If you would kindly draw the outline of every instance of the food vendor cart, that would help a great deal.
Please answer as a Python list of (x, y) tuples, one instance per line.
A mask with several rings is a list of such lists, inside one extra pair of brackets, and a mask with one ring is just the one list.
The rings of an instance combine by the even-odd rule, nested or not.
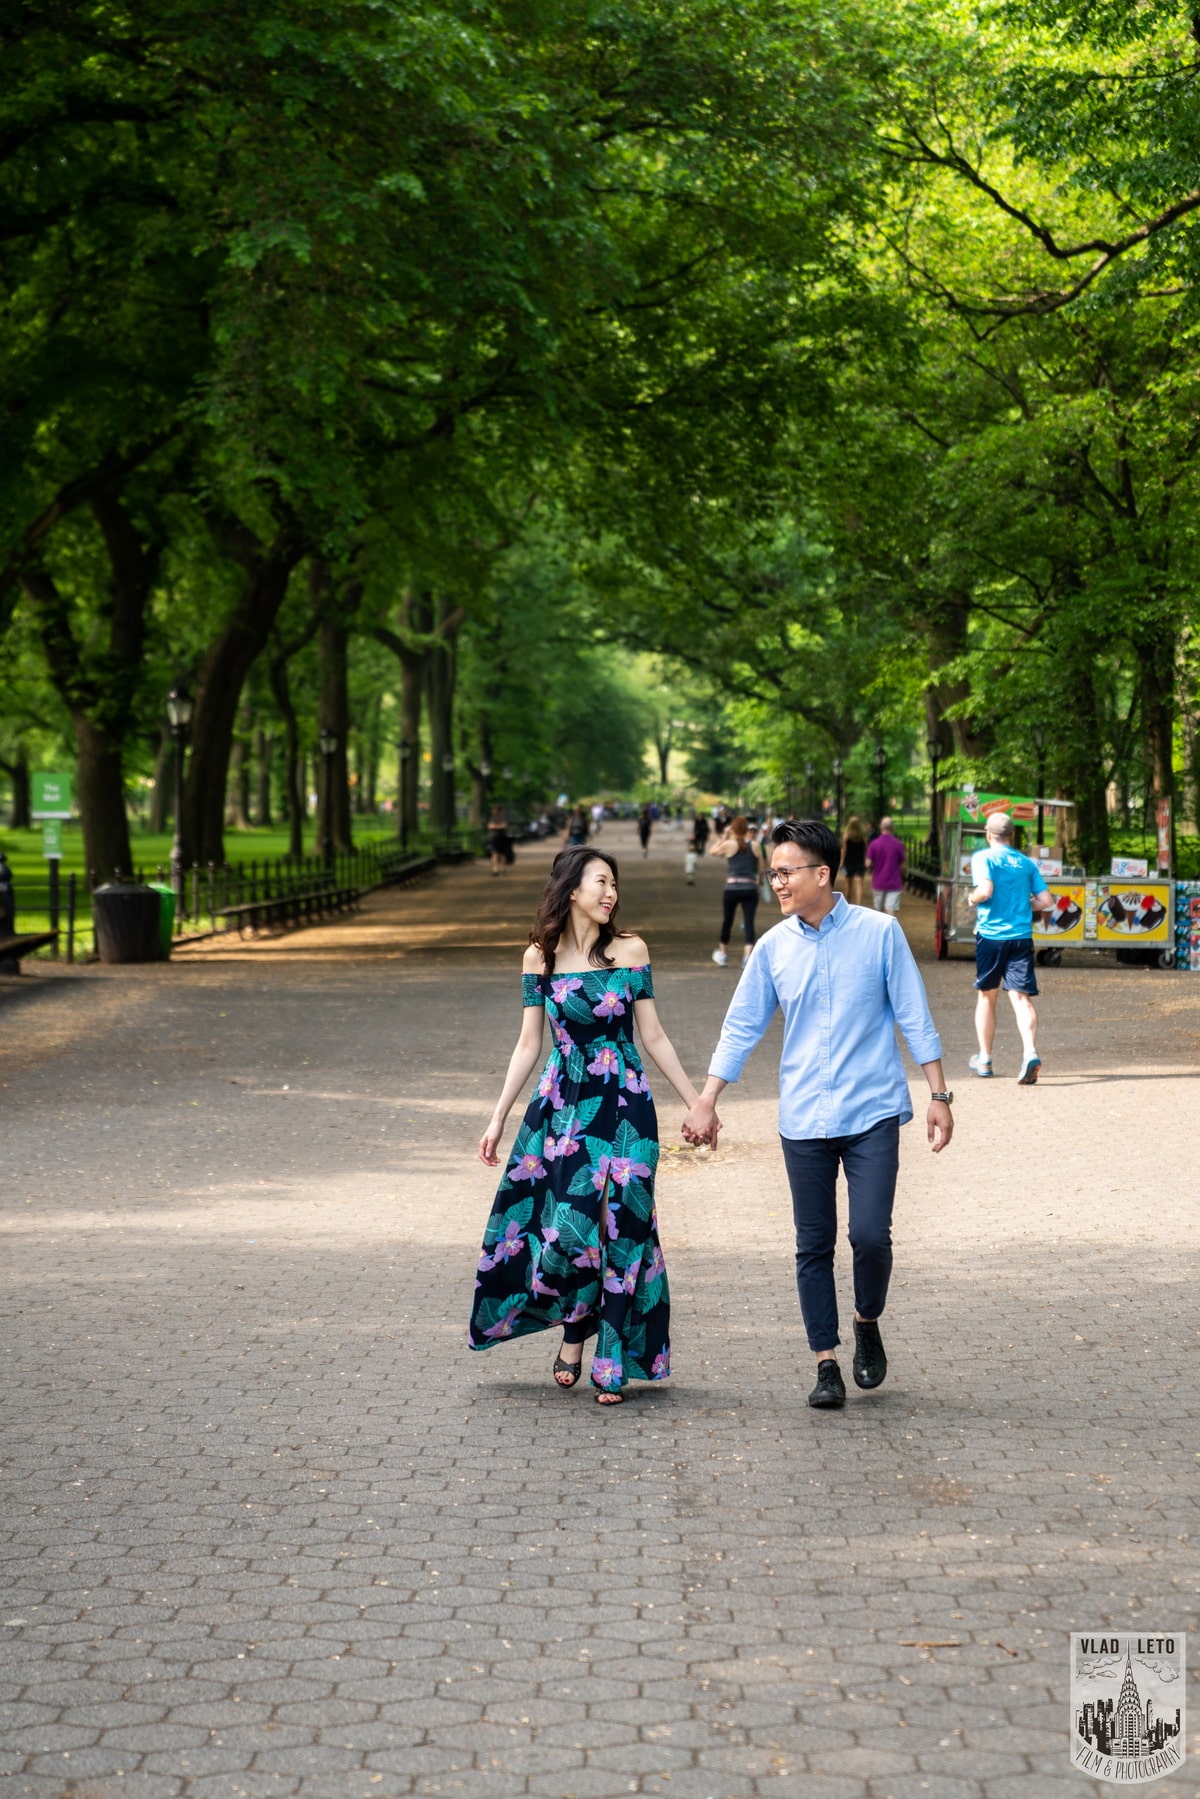
[[(1146, 872), (1120, 872), (1119, 858), (1111, 874), (1090, 876), (1083, 870), (1046, 857), (1039, 862), (1054, 903), (1050, 912), (1035, 913), (1033, 931), (1039, 965), (1058, 965), (1064, 947), (1087, 950), (1134, 951), (1139, 962), (1155, 951), (1159, 967), (1170, 968), (1174, 959), (1173, 885), (1169, 868), (1152, 877)], [(986, 818), (993, 813), (1008, 813), (1017, 828), (1032, 832), (1042, 818), (1070, 809), (1073, 802), (1009, 794), (981, 793), (968, 788), (945, 793), (941, 869), (936, 898), (935, 947), (939, 960), (948, 956), (952, 943), (975, 943), (975, 909), (969, 905), (971, 855), (986, 846)]]

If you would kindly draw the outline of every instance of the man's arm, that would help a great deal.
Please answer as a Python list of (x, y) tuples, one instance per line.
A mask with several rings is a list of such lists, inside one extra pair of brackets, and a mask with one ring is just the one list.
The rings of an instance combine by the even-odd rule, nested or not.
[(747, 965), (728, 1008), (719, 1040), (711, 1061), (707, 1080), (698, 1100), (684, 1119), (682, 1130), (686, 1141), (710, 1141), (716, 1148), (715, 1111), (716, 1099), (726, 1086), (739, 1078), (744, 1064), (764, 1033), (779, 1003), (766, 955), (761, 947)]
[[(911, 1054), (921, 1067), (931, 1093), (945, 1091), (941, 1043), (930, 1012), (923, 982), (910, 948), (897, 921), (893, 920), (887, 971), (887, 989), (895, 1018)], [(950, 1107), (945, 1101), (931, 1099), (926, 1116), (928, 1140), (935, 1154), (948, 1145), (953, 1134), (953, 1119)]]

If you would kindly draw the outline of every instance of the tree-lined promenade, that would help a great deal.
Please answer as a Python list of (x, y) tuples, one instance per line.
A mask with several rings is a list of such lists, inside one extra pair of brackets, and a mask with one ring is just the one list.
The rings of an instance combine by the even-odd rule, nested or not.
[[(972, 1012), (969, 962), (930, 960), (931, 907), (906, 895), (900, 916), (919, 959), (958, 1094), (952, 1151), (935, 1159), (908, 1127), (898, 1200), (887, 1384), (834, 1414), (810, 1412), (791, 1263), (791, 1212), (776, 1138), (774, 1032), (721, 1103), (727, 1131), (715, 1158), (675, 1147), (676, 1110), (656, 1079), (664, 1149), (657, 1208), (672, 1285), (674, 1375), (609, 1412), (552, 1386), (546, 1335), (471, 1357), (464, 1341), (480, 1235), (496, 1178), (474, 1156), (520, 1016), (520, 955), (550, 851), (527, 848), (503, 881), (467, 864), (410, 893), (370, 895), (356, 920), (280, 939), (195, 946), (172, 968), (50, 970), (0, 990), (6, 1138), (3, 1224), (8, 1468), (0, 1760), (16, 1799), (214, 1799), (397, 1795), (619, 1799), (631, 1791), (696, 1799), (870, 1799), (928, 1791), (961, 1799), (1085, 1798), (1095, 1786), (1069, 1769), (1069, 1631), (1172, 1630), (1193, 1601), (1195, 1184), (1185, 1118), (1200, 1067), (1200, 1000), (1181, 982), (1165, 1036), (1159, 979), (1088, 961), (1056, 970), (1045, 1002), (1042, 1081), (1020, 1089), (1014, 1061), (964, 1091)], [(644, 863), (629, 826), (604, 833), (622, 866), (622, 914), (649, 942), (659, 1011), (689, 1070), (701, 1073), (737, 973), (709, 961), (723, 870), (710, 859), (685, 886), (678, 833), (656, 833)], [(1160, 1783), (1164, 1799), (1191, 1794), (1187, 1770)]]
[(916, 803), (934, 746), (942, 780), (1028, 791), (1037, 780), (1076, 801), (1074, 853), (1091, 867), (1168, 797), (1177, 827), (1196, 823), (1195, 283), (1194, 21), (1185, 7), (993, 4), (968, 21), (910, 6), (682, 0), (510, 7), (314, 0), (125, 11), (83, 0), (46, 10), (21, 0), (6, 18), (0, 121), (0, 418), (7, 450), (0, 471), (0, 762), (21, 824), (31, 770), (75, 765), (88, 868), (131, 867), (130, 809), (161, 831), (170, 813), (172, 744), (163, 699), (179, 683), (194, 697), (183, 808), (184, 859), (220, 863), (228, 824), (284, 822), (298, 848), (311, 785), (338, 847), (387, 800), (393, 826), (445, 825), (495, 799), (529, 813), (555, 794), (630, 790), (648, 745), (685, 748), (701, 791), (845, 789), (866, 810), (881, 755), (887, 803)]

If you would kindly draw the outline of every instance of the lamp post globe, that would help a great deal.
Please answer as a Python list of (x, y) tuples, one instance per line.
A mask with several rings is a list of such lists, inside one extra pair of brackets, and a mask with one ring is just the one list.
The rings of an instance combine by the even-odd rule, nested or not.
[(174, 685), (167, 696), (166, 711), (174, 749), (174, 826), (170, 862), (171, 884), (176, 897), (177, 916), (182, 912), (184, 863), (183, 828), (183, 761), (185, 740), (194, 712), (194, 702), (185, 685), (180, 682)]

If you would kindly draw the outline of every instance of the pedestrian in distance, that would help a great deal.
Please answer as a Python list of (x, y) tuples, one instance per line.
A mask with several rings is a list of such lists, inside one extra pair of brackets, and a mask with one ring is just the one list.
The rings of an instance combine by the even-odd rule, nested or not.
[(637, 822), (637, 833), (644, 859), (648, 857), (648, 848), (654, 819), (650, 806), (644, 805), (640, 811)]
[[(468, 1338), (473, 1350), (560, 1325), (564, 1336), (552, 1370), (556, 1384), (568, 1390), (580, 1380), (584, 1342), (598, 1337), (589, 1375), (598, 1403), (618, 1404), (629, 1380), (659, 1381), (670, 1373), (669, 1290), (654, 1206), (659, 1140), (655, 1105), (633, 1034), (689, 1109), (699, 1098), (657, 1016), (648, 947), (639, 936), (617, 929), (618, 869), (613, 857), (582, 844), (559, 851), (543, 891), (523, 962), (523, 1022), (499, 1099), (478, 1146), (481, 1161), (499, 1167), (498, 1145), (510, 1110), (541, 1060), (544, 1020), (549, 1017), (553, 1044), (511, 1149), (486, 1227)], [(721, 1127), (714, 1117), (709, 1142)]]
[(737, 911), (741, 906), (745, 941), (742, 958), (743, 965), (749, 960), (756, 938), (755, 922), (759, 895), (759, 884), (764, 864), (763, 852), (750, 835), (746, 818), (738, 814), (708, 848), (709, 855), (727, 860), (727, 872), (723, 895), (723, 915), (719, 942), (712, 954), (712, 961), (723, 968), (728, 962), (728, 948)]
[(587, 809), (582, 803), (574, 808), (569, 817), (563, 840), (564, 847), (585, 845), (589, 837), (589, 822)]
[(707, 813), (697, 809), (693, 816), (692, 832), (694, 845), (697, 855), (704, 855), (710, 831), (710, 821)]
[(998, 996), (1001, 988), (1008, 992), (1022, 1044), (1022, 1062), (1017, 1084), (1035, 1085), (1042, 1062), (1037, 1050), (1037, 1013), (1033, 1002), (1038, 992), (1034, 962), (1033, 913), (1051, 910), (1054, 903), (1036, 862), (1013, 847), (1013, 823), (1006, 813), (989, 814), (985, 823), (986, 848), (972, 854), (969, 904), (976, 909), (976, 1031), (979, 1049), (967, 1064), (979, 1078), (991, 1078)]
[(846, 892), (851, 904), (860, 906), (863, 902), (863, 886), (866, 869), (867, 837), (862, 822), (856, 815), (851, 815), (847, 820), (841, 844), (842, 869), (846, 880)]
[(509, 834), (507, 817), (503, 806), (497, 801), (491, 809), (487, 823), (490, 868), (493, 878), (507, 871), (513, 860), (512, 840)]
[(853, 1378), (862, 1390), (882, 1385), (888, 1367), (880, 1330), (893, 1264), (891, 1231), (901, 1128), (914, 1114), (895, 1035), (898, 1026), (931, 1091), (926, 1116), (927, 1139), (936, 1154), (952, 1141), (952, 1094), (944, 1089), (941, 1046), (914, 958), (896, 918), (851, 904), (833, 888), (841, 848), (838, 837), (819, 821), (788, 821), (774, 829), (771, 874), (783, 920), (760, 940), (730, 1003), (701, 1097), (683, 1121), (687, 1141), (715, 1143), (717, 1097), (741, 1072), (778, 1008), (783, 1014), (779, 1127), (794, 1213), (799, 1303), (817, 1377), (807, 1403), (818, 1410), (844, 1406), (846, 1394), (837, 1356), (840, 1341), (834, 1270), (837, 1224), (836, 1188), (839, 1166), (847, 1180), (855, 1301)]
[(878, 834), (867, 845), (867, 867), (870, 872), (875, 909), (899, 915), (906, 858), (905, 844), (894, 834), (892, 818), (885, 815), (880, 821)]
[(591, 809), (592, 836), (596, 837), (601, 833), (604, 820), (605, 808), (602, 802), (594, 802)]

